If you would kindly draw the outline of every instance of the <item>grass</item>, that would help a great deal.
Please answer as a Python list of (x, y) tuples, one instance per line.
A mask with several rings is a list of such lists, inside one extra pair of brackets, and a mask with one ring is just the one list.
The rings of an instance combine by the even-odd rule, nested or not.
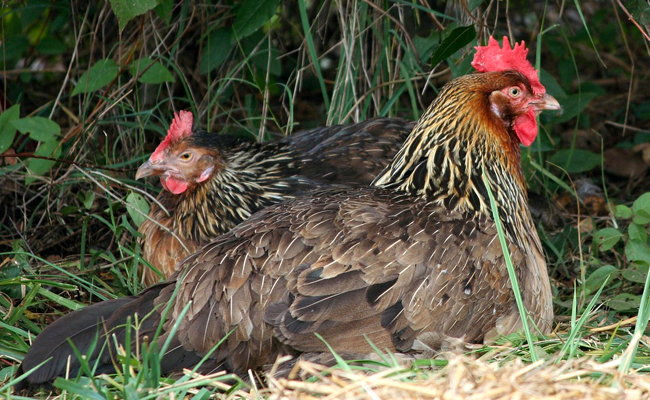
[[(136, 168), (164, 135), (174, 110), (191, 109), (198, 117), (198, 125), (213, 131), (265, 140), (314, 126), (362, 120), (375, 116), (419, 117), (446, 81), (469, 70), (469, 53), (475, 42), (460, 47), (437, 65), (428, 64), (456, 27), (474, 23), (481, 36), (509, 34), (537, 45), (530, 50), (550, 78), (542, 81), (564, 106), (566, 118), (543, 115), (538, 143), (522, 155), (530, 186), (563, 208), (564, 225), (560, 228), (540, 226), (553, 284), (556, 316), (555, 331), (549, 337), (515, 334), (488, 346), (479, 346), (462, 355), (445, 355), (439, 359), (411, 361), (377, 351), (377, 359), (362, 366), (339, 360), (339, 367), (329, 368), (303, 361), (297, 363), (287, 378), (233, 377), (220, 372), (205, 377), (190, 370), (177, 377), (160, 377), (157, 349), (124, 350), (115, 355), (118, 374), (57, 380), (56, 398), (272, 398), (457, 398), (478, 399), (537, 398), (629, 399), (650, 397), (647, 372), (650, 358), (646, 333), (649, 316), (647, 208), (640, 199), (650, 188), (647, 183), (629, 185), (639, 177), (612, 175), (605, 157), (592, 166), (587, 160), (575, 160), (574, 149), (587, 150), (597, 157), (612, 147), (643, 148), (650, 140), (650, 103), (646, 100), (648, 60), (645, 37), (620, 11), (619, 5), (588, 1), (536, 9), (524, 2), (483, 2), (470, 19), (464, 8), (406, 2), (349, 2), (346, 8), (335, 2), (299, 2), (279, 6), (250, 36), (233, 38), (228, 29), (242, 9), (222, 3), (182, 2), (137, 16), (120, 32), (108, 1), (91, 5), (22, 1), (3, 7), (2, 93), (12, 104), (20, 104), (20, 117), (42, 117), (55, 122), (61, 133), (45, 138), (42, 130), (14, 134), (0, 116), (0, 154), (30, 154), (55, 141), (64, 161), (44, 169), (26, 156), (0, 158), (0, 193), (3, 212), (0, 223), (0, 398), (21, 399), (11, 392), (16, 367), (39, 331), (60, 315), (98, 301), (137, 293), (141, 288), (136, 271), (141, 262), (136, 228), (158, 188), (132, 179)], [(119, 67), (116, 77), (95, 90), (72, 95), (85, 72), (102, 59), (114, 60)], [(573, 182), (585, 177), (605, 189), (601, 201), (617, 210), (604, 216)], [(129, 61), (156, 60), (173, 78), (151, 67), (130, 73)], [(604, 228), (614, 228), (620, 237), (615, 243), (595, 240)], [(583, 138), (595, 130), (602, 138), (595, 146)], [(600, 93), (586, 106), (577, 94)], [(543, 17), (543, 36), (535, 33)]]

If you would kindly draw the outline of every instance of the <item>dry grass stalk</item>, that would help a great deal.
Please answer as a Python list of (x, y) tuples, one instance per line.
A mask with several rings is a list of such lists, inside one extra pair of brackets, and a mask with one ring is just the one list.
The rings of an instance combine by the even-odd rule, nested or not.
[(576, 359), (554, 363), (548, 360), (527, 365), (519, 359), (502, 364), (491, 363), (464, 356), (451, 358), (447, 367), (433, 371), (420, 370), (388, 369), (369, 374), (359, 371), (330, 370), (315, 364), (300, 361), (297, 365), (302, 377), (318, 378), (314, 381), (291, 379), (270, 379), (270, 400), (301, 399), (373, 399), (505, 400), (516, 399), (545, 400), (581, 399), (590, 400), (633, 400), (650, 398), (650, 381), (646, 376), (635, 374), (622, 375), (617, 372), (615, 363), (601, 364), (589, 359)]

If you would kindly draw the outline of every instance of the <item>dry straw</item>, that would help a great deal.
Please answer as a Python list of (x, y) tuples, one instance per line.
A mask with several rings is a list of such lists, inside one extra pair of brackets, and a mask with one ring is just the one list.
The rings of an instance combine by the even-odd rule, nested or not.
[[(316, 364), (301, 361), (297, 365), (301, 379), (271, 379), (269, 392), (263, 396), (272, 400), (290, 399), (418, 399), (465, 400), (561, 400), (568, 399), (603, 400), (637, 400), (650, 398), (650, 378), (633, 373), (622, 375), (617, 370), (617, 361), (602, 365), (589, 359), (576, 359), (555, 363), (541, 360), (527, 365), (519, 359), (506, 362), (501, 365), (474, 359), (466, 356), (452, 357), (447, 366), (438, 370), (416, 372), (409, 370), (389, 369), (370, 374), (358, 371), (330, 370)], [(310, 382), (304, 378), (309, 376), (319, 378)]]

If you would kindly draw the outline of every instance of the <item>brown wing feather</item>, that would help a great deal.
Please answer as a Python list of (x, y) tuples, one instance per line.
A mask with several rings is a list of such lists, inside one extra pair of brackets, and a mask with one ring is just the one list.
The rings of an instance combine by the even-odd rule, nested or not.
[[(462, 214), (423, 201), (393, 197), (395, 193), (374, 189), (352, 189), (287, 202), (267, 209), (205, 247), (186, 262), (187, 274), (180, 282), (179, 299), (174, 303), (170, 325), (191, 300), (192, 305), (179, 330), (180, 343), (187, 349), (205, 353), (230, 331), (225, 347), (246, 358), (232, 361), (234, 366), (256, 367), (273, 361), (277, 350), (326, 351), (326, 347), (313, 333), (319, 333), (339, 353), (373, 352), (366, 337), (382, 348), (406, 351), (418, 348), (440, 348), (450, 337), (478, 343), (502, 325), (513, 328), (510, 315), (518, 315), (505, 269), (503, 256), (493, 223), (483, 216)], [(527, 254), (511, 245), (512, 258), (523, 280), (527, 278)], [(551, 321), (539, 321), (545, 328)]]
[(316, 128), (311, 130), (299, 132), (285, 139), (298, 152), (301, 162), (300, 172), (307, 177), (333, 183), (362, 185), (369, 184), (384, 167), (389, 163), (413, 128), (416, 123), (398, 118), (375, 118), (360, 123)]
[[(396, 118), (378, 118), (359, 123), (316, 128), (311, 130), (301, 131), (278, 141), (251, 146), (246, 158), (262, 164), (266, 161), (269, 165), (255, 169), (239, 165), (241, 161), (229, 161), (229, 167), (238, 175), (234, 178), (255, 184), (256, 191), (250, 190), (232, 190), (240, 196), (234, 200), (226, 197), (228, 184), (239, 184), (223, 173), (221, 166), (214, 178), (222, 181), (218, 189), (193, 191), (177, 196), (162, 191), (158, 198), (170, 212), (170, 217), (154, 203), (150, 216), (138, 230), (144, 235), (142, 240), (143, 256), (163, 277), (169, 277), (175, 270), (176, 264), (215, 237), (233, 227), (245, 218), (238, 217), (230, 221), (235, 214), (223, 211), (229, 208), (242, 207), (241, 202), (247, 197), (254, 206), (249, 206), (251, 214), (266, 205), (292, 198), (305, 191), (323, 188), (333, 184), (368, 185), (374, 178), (391, 160), (416, 123)], [(192, 230), (179, 221), (189, 214), (177, 212), (180, 205), (191, 208), (191, 222), (198, 224), (213, 224), (212, 229), (218, 229), (214, 235), (196, 234), (190, 238)], [(146, 287), (160, 281), (159, 274), (146, 266), (141, 266), (142, 282)], [(284, 242), (276, 237), (286, 258), (292, 258), (291, 252), (299, 252), (300, 242)], [(262, 201), (260, 190), (280, 193), (275, 197)], [(222, 139), (212, 144), (225, 152), (230, 151)], [(197, 196), (211, 196), (213, 201), (207, 202)], [(279, 168), (270, 166), (280, 162), (285, 164)], [(283, 184), (283, 190), (278, 191), (277, 184)], [(277, 156), (281, 161), (268, 161)], [(252, 170), (257, 171), (257, 175), (249, 176)], [(206, 228), (198, 232), (213, 232)], [(220, 163), (225, 161), (218, 157)]]

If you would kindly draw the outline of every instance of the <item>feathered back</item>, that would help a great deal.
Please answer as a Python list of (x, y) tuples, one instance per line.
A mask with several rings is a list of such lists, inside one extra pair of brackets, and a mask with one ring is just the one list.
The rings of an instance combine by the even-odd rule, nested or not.
[[(279, 140), (260, 144), (241, 140), (228, 135), (220, 135), (197, 130), (183, 139), (189, 143), (184, 147), (209, 149), (215, 168), (212, 177), (177, 196), (164, 190), (157, 199), (170, 214), (154, 204), (149, 215), (151, 219), (145, 221), (140, 228), (144, 258), (166, 278), (176, 270), (177, 263), (209, 241), (228, 231), (264, 207), (284, 201), (314, 190), (343, 185), (364, 186), (369, 184), (379, 171), (390, 161), (413, 128), (414, 123), (397, 118), (378, 118), (355, 124), (322, 127), (300, 132)], [(143, 268), (143, 283), (148, 286), (160, 280), (159, 275), (149, 268)], [(170, 132), (180, 130), (174, 127)]]

